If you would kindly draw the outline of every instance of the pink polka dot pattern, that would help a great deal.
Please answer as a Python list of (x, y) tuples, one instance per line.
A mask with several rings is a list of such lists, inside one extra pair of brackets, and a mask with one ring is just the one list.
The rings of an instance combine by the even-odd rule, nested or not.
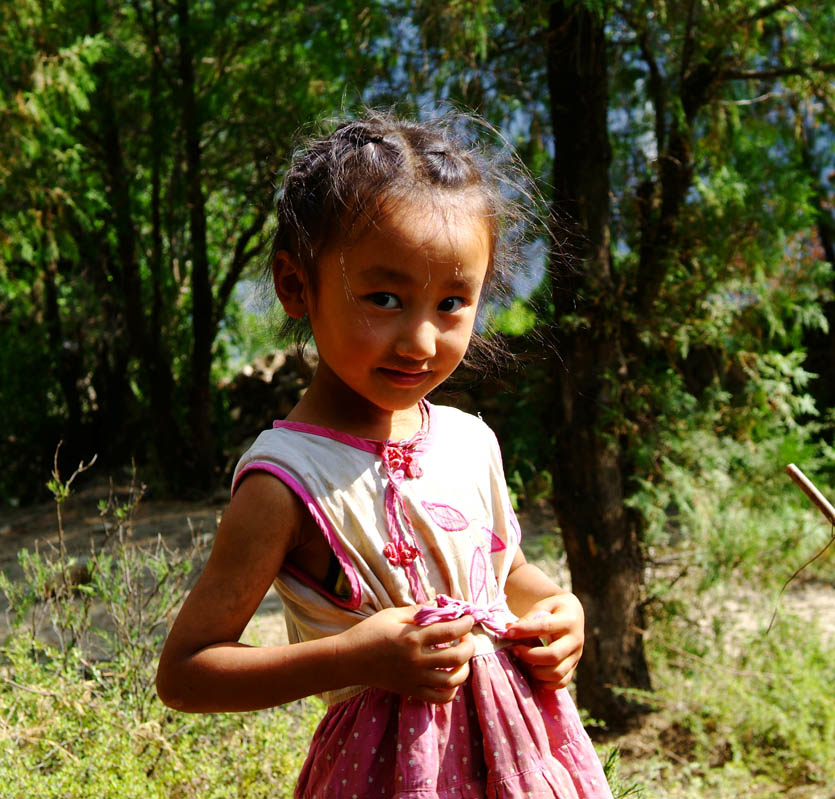
[(513, 657), (502, 651), (471, 660), (471, 675), (452, 702), (438, 706), (373, 689), (331, 707), (321, 723), (296, 788), (296, 799), (352, 799), (356, 797), (390, 799), (520, 799), (524, 797), (559, 799), (612, 799), (597, 757), (567, 691), (532, 690)]

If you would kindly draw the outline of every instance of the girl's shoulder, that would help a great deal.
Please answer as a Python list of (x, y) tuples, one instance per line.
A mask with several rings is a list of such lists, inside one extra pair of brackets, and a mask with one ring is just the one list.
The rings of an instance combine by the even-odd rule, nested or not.
[(354, 471), (377, 453), (373, 442), (319, 426), (293, 422), (275, 421), (272, 428), (261, 432), (240, 457), (233, 473), (232, 484), (233, 494), (245, 475), (254, 471), (268, 472), (296, 490), (297, 485), (305, 484), (311, 473), (310, 464), (317, 464), (329, 474), (337, 474), (345, 470)]
[(483, 420), (480, 415), (469, 413), (452, 406), (438, 405), (430, 405), (430, 425), (435, 427), (435, 432), (442, 434), (444, 438), (451, 437), (467, 438), (473, 440), (480, 440), (491, 446), (496, 445), (496, 437), (493, 431)]

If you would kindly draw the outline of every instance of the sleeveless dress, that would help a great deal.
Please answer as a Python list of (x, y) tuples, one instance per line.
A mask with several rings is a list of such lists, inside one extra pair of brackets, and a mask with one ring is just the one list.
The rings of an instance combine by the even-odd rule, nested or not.
[(478, 623), (472, 628), (476, 646), (469, 677), (449, 704), (433, 704), (361, 685), (324, 693), (329, 708), (316, 732), (295, 790), (296, 799), (357, 799), (361, 797), (408, 799), (516, 799), (523, 796), (565, 799), (612, 799), (601, 765), (566, 689), (553, 691), (526, 677), (524, 665), (504, 650), (503, 631), (515, 617), (506, 606), (504, 587), (521, 536), (508, 496), (497, 441), (488, 427), (471, 414), (422, 402), (423, 428), (408, 442), (375, 441), (308, 424), (280, 421), (260, 435), (240, 460), (234, 474), (233, 492), (249, 471), (267, 471), (283, 481), (304, 503), (340, 563), (348, 590), (333, 594), (287, 563), (274, 581), (283, 602), (290, 643), (336, 634), (382, 609), (421, 603), (418, 622), (426, 624), (470, 613)]

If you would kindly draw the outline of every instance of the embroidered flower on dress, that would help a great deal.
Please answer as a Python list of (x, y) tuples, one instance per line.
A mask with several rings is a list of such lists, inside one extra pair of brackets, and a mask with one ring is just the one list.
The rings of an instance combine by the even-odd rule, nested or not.
[(398, 550), (392, 542), (389, 542), (384, 545), (383, 552), (384, 556), (394, 565), (398, 565), (400, 560)]
[(420, 553), (419, 547), (410, 545), (400, 540), (399, 546), (390, 541), (383, 547), (383, 553), (388, 560), (394, 565), (401, 565), (405, 566), (411, 563), (417, 558)]
[(386, 442), (383, 449), (382, 458), (390, 478), (395, 482), (399, 482), (406, 478), (416, 478), (422, 476), (423, 471), (417, 459), (418, 455), (412, 448), (408, 449), (398, 443)]

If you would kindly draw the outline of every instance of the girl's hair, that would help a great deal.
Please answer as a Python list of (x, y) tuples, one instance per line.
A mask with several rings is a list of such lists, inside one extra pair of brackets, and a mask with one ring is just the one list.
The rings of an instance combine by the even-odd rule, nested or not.
[[(338, 124), (329, 134), (309, 140), (296, 150), (277, 193), (277, 221), (266, 278), (279, 251), (288, 251), (304, 269), (315, 292), (317, 259), (322, 251), (336, 241), (357, 236), (400, 203), (427, 205), (442, 212), (451, 191), (461, 198), (473, 201), (474, 213), (482, 214), (491, 238), (491, 256), (480, 303), (504, 304), (512, 293), (511, 274), (521, 260), (521, 245), (544, 231), (541, 197), (512, 148), (492, 127), (476, 117), (455, 111), (430, 121), (406, 121), (391, 113), (369, 112), (363, 118)], [(300, 347), (310, 339), (309, 320), (284, 319), (278, 335), (292, 337)], [(495, 356), (502, 347), (475, 331), (471, 349), (476, 354)], [(491, 149), (485, 141), (489, 139), (499, 143)]]

